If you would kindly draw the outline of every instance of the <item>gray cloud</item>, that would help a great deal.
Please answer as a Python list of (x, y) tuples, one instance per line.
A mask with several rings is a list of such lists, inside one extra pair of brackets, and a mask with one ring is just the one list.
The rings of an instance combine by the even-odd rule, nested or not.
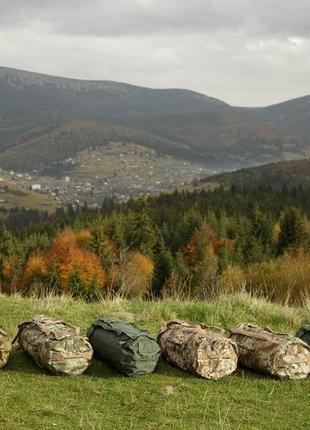
[(71, 0), (0, 0), (0, 48), (2, 65), (72, 77), (91, 79), (109, 79), (156, 87), (186, 87), (220, 98), (235, 104), (257, 105), (266, 104), (309, 93), (310, 57), (310, 4), (309, 0), (193, 0)]
[(181, 33), (208, 33), (216, 31), (244, 31), (249, 34), (283, 36), (310, 36), (309, 18), (310, 14), (310, 4), (309, 0), (243, 0), (95, 0), (53, 0), (1, 0), (0, 24), (5, 25), (30, 25), (35, 22), (43, 23), (52, 32), (61, 32), (67, 34), (95, 36), (111, 36), (149, 34), (162, 32)]

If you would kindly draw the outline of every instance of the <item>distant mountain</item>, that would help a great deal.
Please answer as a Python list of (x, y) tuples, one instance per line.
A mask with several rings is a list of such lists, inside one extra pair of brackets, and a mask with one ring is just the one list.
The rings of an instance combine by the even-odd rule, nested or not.
[(155, 135), (183, 144), (183, 154), (187, 152), (186, 157), (198, 161), (203, 161), (216, 167), (229, 169), (252, 165), (262, 164), (270, 162), (296, 158), (296, 153), (300, 156), (310, 155), (310, 146), (301, 138), (268, 125), (251, 117), (237, 112), (232, 109), (228, 111), (181, 115), (173, 115), (147, 120), (142, 123), (137, 123), (137, 127), (145, 129)]
[(41, 74), (0, 67), (0, 92), (1, 96), (0, 115), (6, 118), (14, 116), (30, 116), (52, 111), (76, 117), (98, 121), (126, 121), (137, 118), (171, 114), (222, 111), (230, 108), (224, 102), (193, 91), (178, 89), (169, 89), (165, 90), (145, 88), (127, 84), (110, 81), (89, 81), (55, 77)]
[(64, 160), (89, 146), (105, 145), (110, 141), (132, 141), (172, 156), (204, 163), (215, 169), (231, 169), (289, 159), (307, 157), (310, 153), (310, 133), (308, 120), (310, 113), (310, 106), (306, 98), (267, 108), (257, 109), (243, 109), (233, 107), (220, 100), (192, 91), (180, 89), (152, 89), (109, 81), (90, 81), (62, 78), (0, 67), (0, 167), (11, 168), (18, 170), (32, 169), (53, 171), (55, 166), (60, 167)]
[(309, 140), (310, 134), (310, 95), (308, 95), (303, 97), (291, 100), (263, 108), (245, 109), (244, 112), (249, 113), (254, 117), (272, 126), (293, 134), (295, 134)]

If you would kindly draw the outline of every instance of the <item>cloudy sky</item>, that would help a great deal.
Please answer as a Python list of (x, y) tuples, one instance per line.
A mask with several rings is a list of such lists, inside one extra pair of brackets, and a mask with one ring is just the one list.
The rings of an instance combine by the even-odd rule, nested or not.
[(128, 82), (139, 85), (164, 88), (169, 87), (189, 88), (219, 98), (236, 105), (265, 105), (310, 93), (310, 0), (81, 0), (0, 0), (0, 65), (70, 77), (88, 79), (107, 79)]

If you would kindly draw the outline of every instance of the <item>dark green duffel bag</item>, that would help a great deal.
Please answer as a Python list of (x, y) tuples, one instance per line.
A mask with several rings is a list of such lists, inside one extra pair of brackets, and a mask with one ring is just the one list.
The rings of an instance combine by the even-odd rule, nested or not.
[(300, 327), (296, 334), (296, 337), (298, 337), (310, 346), (310, 325), (302, 325), (304, 326)]
[(107, 317), (96, 320), (89, 329), (87, 335), (97, 357), (101, 360), (107, 362), (124, 374), (128, 376), (134, 376), (141, 375), (153, 372), (160, 356), (160, 348), (156, 341), (152, 338), (148, 332), (142, 331), (130, 324), (128, 324), (114, 317)]

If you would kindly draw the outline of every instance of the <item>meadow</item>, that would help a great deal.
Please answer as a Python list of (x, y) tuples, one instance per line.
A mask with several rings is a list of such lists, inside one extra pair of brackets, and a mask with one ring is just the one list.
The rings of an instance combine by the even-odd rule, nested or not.
[[(271, 429), (277, 430), (294, 429), (309, 429), (310, 378), (300, 381), (280, 381), (239, 368), (235, 374), (219, 381), (210, 381), (195, 377), (162, 361), (153, 374), (129, 379), (121, 375), (107, 365), (94, 360), (86, 373), (78, 377), (58, 377), (49, 374), (39, 367), (15, 345), (8, 365), (0, 371), (1, 402), (0, 411), (0, 430), (81, 429), (85, 430), (122, 429), (148, 430), (159, 429), (221, 430), (226, 429), (252, 430)], [(239, 322), (250, 322), (293, 334), (301, 324), (310, 320), (310, 302), (301, 307), (291, 307), (280, 305), (242, 293), (218, 298), (213, 301), (181, 301), (175, 300), (153, 301), (115, 299), (90, 303), (68, 297), (24, 298), (18, 295), (8, 297), (0, 294), (0, 327), (4, 329), (13, 337), (20, 322), (38, 313), (52, 315), (80, 326), (83, 334), (97, 316), (114, 315), (149, 330), (154, 336), (163, 322), (169, 319), (184, 319), (222, 327), (227, 331)]]

